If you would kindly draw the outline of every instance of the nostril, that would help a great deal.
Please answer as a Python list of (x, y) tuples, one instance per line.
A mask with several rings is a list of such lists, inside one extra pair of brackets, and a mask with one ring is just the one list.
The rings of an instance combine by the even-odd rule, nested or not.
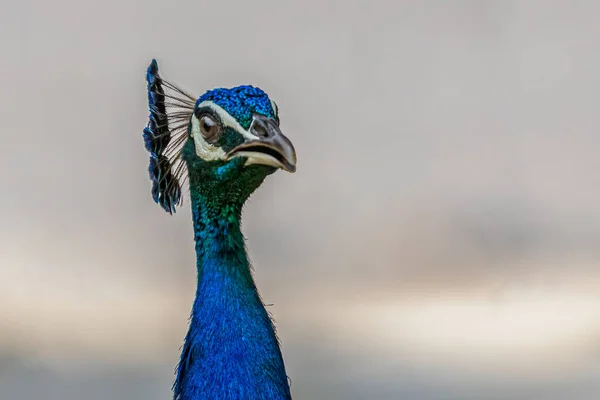
[(255, 118), (252, 123), (250, 130), (253, 135), (264, 138), (269, 137), (269, 129), (265, 122), (258, 118)]
[(268, 136), (268, 132), (266, 128), (266, 127), (261, 124), (256, 124), (253, 128), (253, 133), (257, 136), (262, 137), (266, 137)]

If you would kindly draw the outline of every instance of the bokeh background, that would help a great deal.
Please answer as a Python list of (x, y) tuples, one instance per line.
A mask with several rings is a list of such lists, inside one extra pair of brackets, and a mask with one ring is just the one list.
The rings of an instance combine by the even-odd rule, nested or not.
[(593, 400), (600, 391), (600, 53), (600, 2), (527, 0), (413, 1), (119, 1), (4, 1), (0, 19), (2, 95), (0, 101), (0, 400), (168, 399), (196, 283), (189, 202), (172, 218), (152, 202), (141, 133), (146, 121), (145, 67), (156, 56), (164, 77), (198, 95), (213, 87), (252, 84), (265, 89), (280, 105), (283, 131), (294, 141), (299, 158), (297, 174), (277, 173), (267, 181), (246, 206), (244, 226), (261, 293), (275, 315), (295, 399)]

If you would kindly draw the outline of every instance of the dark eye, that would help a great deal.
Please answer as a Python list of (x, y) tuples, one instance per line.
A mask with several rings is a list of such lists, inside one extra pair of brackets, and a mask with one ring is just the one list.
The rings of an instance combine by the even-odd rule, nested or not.
[(209, 143), (213, 143), (217, 140), (221, 130), (220, 124), (211, 117), (207, 115), (203, 115), (199, 120), (200, 124), (200, 131), (202, 135)]

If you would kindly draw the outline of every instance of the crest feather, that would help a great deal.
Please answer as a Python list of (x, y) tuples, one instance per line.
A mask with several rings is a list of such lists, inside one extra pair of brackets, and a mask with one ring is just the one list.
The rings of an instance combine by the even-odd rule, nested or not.
[(150, 153), (149, 176), (152, 183), (152, 194), (154, 201), (171, 214), (176, 211), (176, 206), (182, 203), (182, 185), (187, 176), (185, 164), (181, 158), (181, 150), (188, 136), (189, 123), (195, 106), (195, 99), (180, 88), (160, 77), (156, 60), (152, 60), (146, 75), (149, 111), (148, 123), (143, 132), (145, 148)]

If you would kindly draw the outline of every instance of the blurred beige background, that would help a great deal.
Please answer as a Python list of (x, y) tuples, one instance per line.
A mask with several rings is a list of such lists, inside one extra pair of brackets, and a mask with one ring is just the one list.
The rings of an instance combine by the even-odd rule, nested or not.
[(2, 94), (0, 101), (0, 400), (167, 399), (195, 288), (194, 253), (188, 203), (172, 218), (151, 201), (141, 132), (146, 122), (145, 68), (153, 56), (158, 59), (163, 76), (198, 95), (212, 87), (251, 84), (262, 87), (280, 105), (283, 129), (296, 145), (299, 161), (297, 174), (276, 173), (246, 207), (244, 225), (261, 293), (275, 315), (295, 399), (594, 400), (600, 391), (600, 51), (597, 1), (294, 1), (51, 1), (4, 2), (0, 18)]

